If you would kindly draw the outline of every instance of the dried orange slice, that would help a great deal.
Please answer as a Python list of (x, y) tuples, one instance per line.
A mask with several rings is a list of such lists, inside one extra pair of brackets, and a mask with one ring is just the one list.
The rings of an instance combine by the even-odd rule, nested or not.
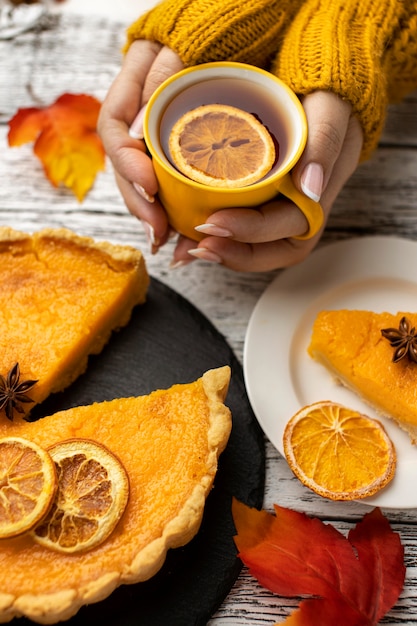
[(49, 454), (35, 443), (19, 437), (8, 437), (0, 439), (0, 538), (12, 537), (26, 532), (39, 522), (48, 511), (53, 501), (57, 484), (55, 465)]
[(254, 115), (238, 108), (222, 104), (208, 104), (196, 108), (184, 114), (173, 126), (169, 140), (169, 148), (173, 161), (179, 171), (194, 181), (210, 186), (232, 188), (242, 187), (258, 181), (268, 173), (275, 160), (275, 149), (274, 142), (268, 130)]
[(394, 475), (396, 466), (396, 452), (392, 443), (381, 423), (358, 412), (331, 401), (321, 401), (303, 408), (292, 417), (287, 424), (283, 435), (284, 453), (292, 470), (302, 483), (320, 495), (333, 500), (352, 500), (371, 496), (388, 484)]
[(111, 534), (121, 517), (127, 504), (129, 495), (129, 482), (127, 473), (119, 459), (104, 446), (93, 441), (85, 439), (71, 439), (56, 444), (48, 450), (56, 466), (58, 478), (58, 490), (49, 514), (33, 530), (34, 537), (38, 543), (61, 552), (72, 553), (88, 550), (101, 543)]

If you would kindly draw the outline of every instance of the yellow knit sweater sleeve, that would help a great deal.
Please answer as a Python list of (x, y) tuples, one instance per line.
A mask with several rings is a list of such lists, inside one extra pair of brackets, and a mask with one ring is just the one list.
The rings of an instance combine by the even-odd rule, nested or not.
[(364, 136), (362, 159), (367, 159), (376, 146), (383, 127), (388, 103), (401, 99), (417, 86), (417, 0), (306, 0), (288, 29), (271, 70), (293, 88), (295, 92), (301, 95), (317, 90), (331, 90), (350, 102), (362, 125)]
[(417, 0), (250, 0), (237, 4), (235, 0), (163, 0), (128, 28), (126, 50), (135, 39), (155, 40), (175, 50), (186, 66), (220, 60), (240, 61), (270, 69), (302, 96), (318, 89), (333, 91), (351, 103), (364, 131), (363, 159), (367, 159), (376, 146), (383, 127), (388, 103), (402, 99), (407, 93), (417, 87)]
[(403, 0), (404, 10), (400, 16), (396, 29), (386, 51), (385, 66), (388, 78), (388, 98), (390, 102), (397, 102), (401, 100), (411, 91), (417, 87), (417, 0)]
[(185, 65), (194, 65), (214, 61), (228, 60), (248, 63), (262, 67), (269, 66), (285, 30), (301, 4), (303, 0), (247, 0), (239, 4), (234, 0), (165, 0), (153, 8), (131, 25), (127, 32), (127, 48), (135, 39), (145, 39), (157, 41), (176, 51)]

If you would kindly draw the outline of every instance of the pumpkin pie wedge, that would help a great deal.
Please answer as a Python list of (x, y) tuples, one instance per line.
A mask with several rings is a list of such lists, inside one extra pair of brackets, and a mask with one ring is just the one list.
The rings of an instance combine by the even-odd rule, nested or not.
[[(116, 245), (79, 236), (66, 229), (45, 229), (31, 235), (5, 227), (0, 227), (0, 372), (4, 385), (11, 376), (15, 386), (25, 381), (38, 381), (26, 395), (32, 402), (26, 401), (17, 404), (17, 409), (6, 403), (0, 410), (0, 419), (17, 417), (19, 408), (23, 417), (27, 416), (34, 405), (43, 401), (49, 394), (63, 390), (86, 369), (88, 356), (100, 352), (109, 339), (112, 331), (127, 324), (134, 306), (144, 302), (149, 282), (142, 253), (132, 247)], [(12, 369), (19, 363), (19, 381)]]
[[(417, 314), (399, 312), (395, 314), (386, 312), (380, 313), (363, 310), (343, 310), (321, 311), (317, 316), (314, 323), (308, 351), (311, 356), (326, 367), (341, 383), (355, 392), (379, 413), (394, 420), (398, 425), (408, 433), (413, 443), (417, 444), (417, 362), (404, 357), (396, 363), (393, 359), (396, 349), (381, 332), (386, 329), (400, 329), (401, 320), (405, 317), (409, 322), (410, 330), (417, 328)], [(406, 339), (399, 330), (397, 340)]]
[(224, 403), (230, 379), (230, 368), (226, 366), (206, 372), (194, 382), (175, 385), (166, 390), (157, 390), (149, 395), (122, 399), (69, 409), (33, 422), (4, 420), (0, 422), (0, 437), (20, 437), (46, 449), (68, 439), (74, 441), (78, 438), (92, 440), (105, 447), (115, 455), (123, 465), (129, 478), (129, 499), (123, 515), (114, 530), (104, 542), (86, 552), (68, 554), (50, 549), (36, 542), (31, 532), (12, 538), (0, 540), (0, 621), (5, 622), (17, 616), (25, 616), (37, 622), (47, 624), (70, 618), (82, 605), (105, 599), (118, 585), (143, 581), (153, 576), (162, 566), (168, 549), (186, 544), (198, 532), (207, 496), (216, 474), (218, 458), (227, 443), (231, 428), (231, 415)]

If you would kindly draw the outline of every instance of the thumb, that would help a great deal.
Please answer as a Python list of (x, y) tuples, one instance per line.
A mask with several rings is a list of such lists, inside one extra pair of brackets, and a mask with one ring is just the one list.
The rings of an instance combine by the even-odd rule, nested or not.
[(300, 160), (294, 169), (293, 175), (296, 186), (314, 201), (318, 202), (323, 194), (332, 175), (333, 170), (343, 149), (351, 115), (351, 105), (332, 92), (317, 91), (305, 96), (303, 100), (303, 106), (306, 114), (308, 125), (308, 137), (306, 147)]

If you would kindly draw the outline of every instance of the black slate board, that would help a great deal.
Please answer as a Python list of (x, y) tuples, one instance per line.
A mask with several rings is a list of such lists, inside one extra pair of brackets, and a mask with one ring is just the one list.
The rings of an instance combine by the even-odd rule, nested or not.
[[(232, 411), (233, 426), (228, 445), (221, 457), (214, 487), (207, 500), (203, 521), (199, 533), (187, 546), (169, 551), (165, 564), (155, 577), (147, 582), (119, 587), (104, 601), (83, 608), (66, 623), (72, 626), (99, 624), (107, 626), (204, 626), (230, 591), (241, 569), (233, 538), (235, 532), (231, 512), (232, 496), (251, 506), (261, 507), (263, 498), (265, 461), (263, 435), (251, 409), (244, 386), (242, 368), (224, 338), (204, 315), (181, 296), (153, 278), (146, 303), (136, 308), (128, 326), (116, 333), (100, 355), (90, 358), (87, 372), (63, 393), (52, 396), (31, 414), (34, 419), (74, 406), (126, 396), (147, 394), (157, 388), (167, 388), (174, 384), (191, 382), (202, 375), (206, 370), (228, 364), (232, 369), (232, 377), (226, 403)], [(20, 624), (33, 624), (30, 620), (23, 618), (14, 621)]]

